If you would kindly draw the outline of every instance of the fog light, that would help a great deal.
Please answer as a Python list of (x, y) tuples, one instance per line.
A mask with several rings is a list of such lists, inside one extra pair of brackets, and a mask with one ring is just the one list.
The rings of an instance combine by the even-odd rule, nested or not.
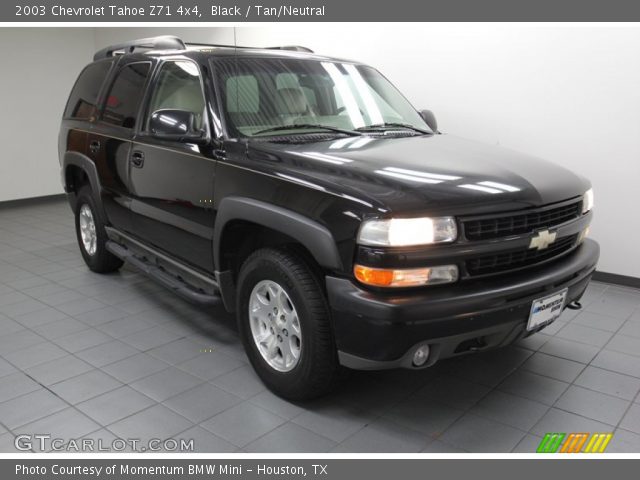
[(421, 345), (415, 352), (413, 358), (413, 365), (417, 367), (423, 366), (426, 362), (428, 360), (430, 349), (429, 345)]
[(585, 229), (580, 232), (577, 242), (580, 245), (589, 234), (589, 231), (590, 229), (588, 225)]

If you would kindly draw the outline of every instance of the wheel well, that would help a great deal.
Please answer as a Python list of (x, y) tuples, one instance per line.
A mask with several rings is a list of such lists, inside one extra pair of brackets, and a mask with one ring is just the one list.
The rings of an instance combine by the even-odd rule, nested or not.
[(221, 237), (220, 250), (220, 264), (216, 268), (221, 271), (231, 270), (235, 282), (240, 268), (248, 256), (259, 248), (272, 247), (286, 247), (296, 251), (320, 278), (324, 273), (322, 267), (318, 265), (310, 251), (296, 239), (276, 230), (252, 222), (241, 220), (235, 220), (228, 223), (225, 227)]
[(90, 183), (88, 176), (82, 168), (75, 165), (69, 165), (65, 171), (65, 183), (67, 192), (71, 192), (78, 193), (81, 187), (85, 185)]

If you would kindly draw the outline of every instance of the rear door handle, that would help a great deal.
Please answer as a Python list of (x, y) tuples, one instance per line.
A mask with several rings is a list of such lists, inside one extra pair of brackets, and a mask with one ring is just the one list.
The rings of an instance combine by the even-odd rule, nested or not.
[(131, 158), (131, 162), (134, 167), (138, 168), (142, 168), (144, 164), (144, 153), (140, 151), (134, 151), (132, 154)]
[(93, 141), (91, 141), (89, 147), (91, 153), (96, 153), (100, 150), (101, 146), (101, 144), (99, 141), (95, 140)]

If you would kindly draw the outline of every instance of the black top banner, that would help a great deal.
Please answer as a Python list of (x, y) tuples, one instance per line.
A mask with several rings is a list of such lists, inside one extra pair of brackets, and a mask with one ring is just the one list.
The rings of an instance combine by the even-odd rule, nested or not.
[(567, 21), (571, 22), (640, 21), (640, 3), (627, 0), (539, 0), (532, 1), (512, 0), (235, 0), (43, 0), (15, 0), (0, 3), (0, 22), (24, 23), (29, 22), (203, 22), (302, 22), (315, 21), (347, 22), (366, 21), (386, 22), (423, 21), (531, 21), (538, 22)]

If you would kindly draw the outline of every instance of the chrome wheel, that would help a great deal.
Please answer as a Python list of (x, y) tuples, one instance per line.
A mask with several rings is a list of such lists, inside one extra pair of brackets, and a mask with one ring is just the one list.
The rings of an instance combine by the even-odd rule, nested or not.
[(97, 240), (96, 227), (93, 215), (91, 209), (86, 203), (81, 206), (79, 216), (79, 225), (81, 238), (84, 249), (87, 254), (91, 256), (95, 254), (97, 247)]
[(291, 371), (299, 362), (302, 344), (301, 328), (299, 319), (294, 305), (286, 291), (276, 282), (269, 280), (262, 280), (254, 286), (249, 298), (249, 317), (251, 331), (255, 345), (265, 361), (274, 369), (281, 372)]

